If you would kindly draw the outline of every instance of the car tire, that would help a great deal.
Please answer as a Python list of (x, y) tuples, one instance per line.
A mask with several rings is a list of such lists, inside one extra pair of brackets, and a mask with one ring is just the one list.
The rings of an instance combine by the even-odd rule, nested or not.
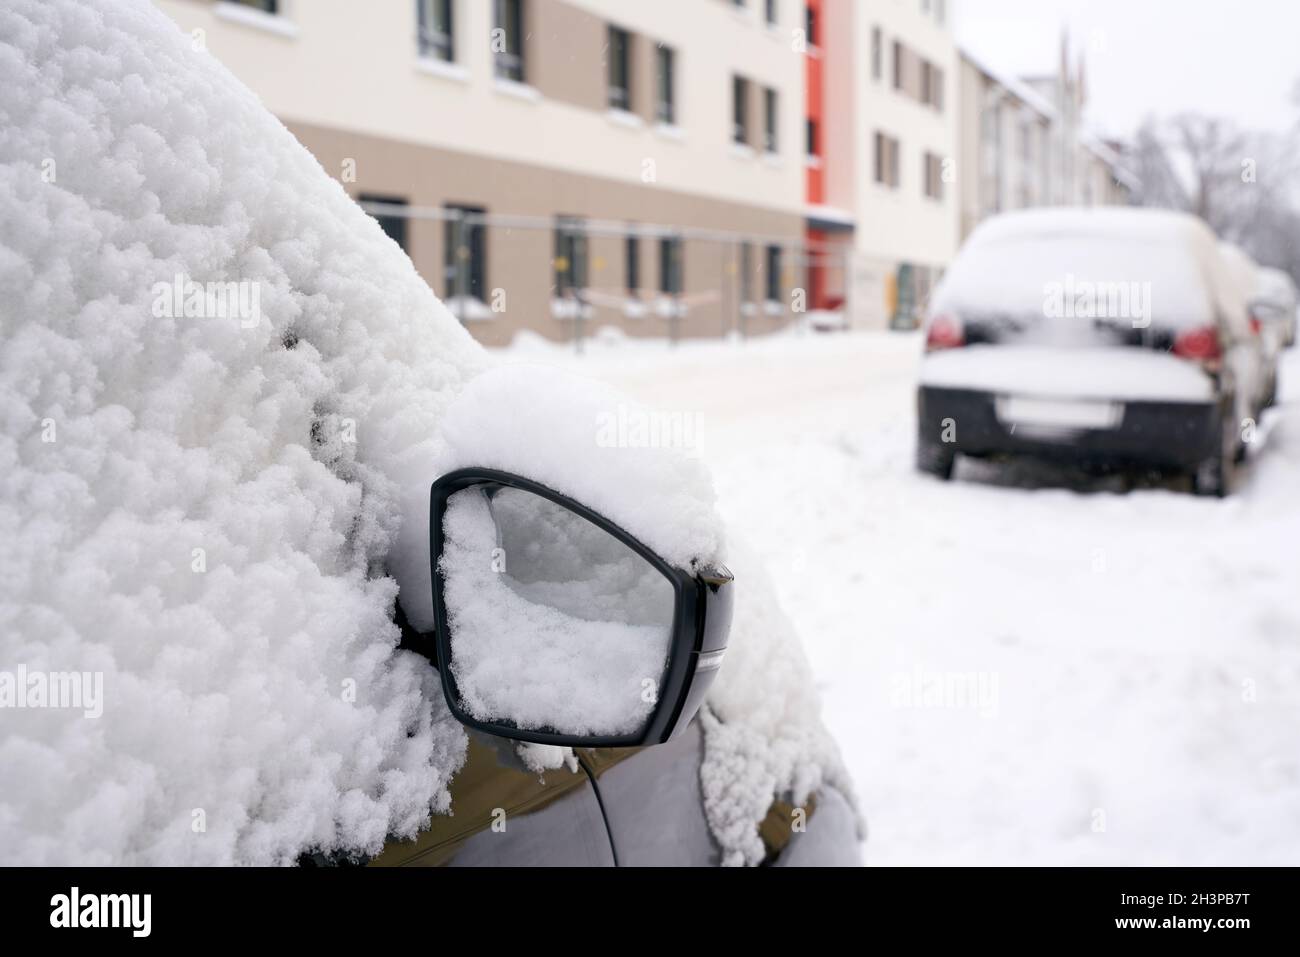
[(916, 449), (916, 467), (919, 471), (933, 476), (943, 481), (951, 479), (953, 473), (955, 461), (955, 451), (950, 447), (937, 443), (919, 440)]
[[(1232, 494), (1236, 487), (1238, 456), (1238, 450), (1235, 431), (1229, 428), (1225, 421), (1222, 430), (1221, 447), (1214, 456), (1202, 462), (1192, 474), (1193, 491), (1199, 496), (1225, 498)], [(1244, 453), (1244, 445), (1240, 449)]]

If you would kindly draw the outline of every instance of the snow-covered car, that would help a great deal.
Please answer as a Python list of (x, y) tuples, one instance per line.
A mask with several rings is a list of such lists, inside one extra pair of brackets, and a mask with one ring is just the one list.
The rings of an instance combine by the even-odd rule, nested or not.
[(1245, 300), (1249, 327), (1259, 343), (1262, 359), (1261, 384), (1259, 392), (1259, 406), (1261, 410), (1274, 404), (1277, 396), (1279, 358), (1285, 345), (1283, 324), (1277, 320), (1276, 315), (1271, 316), (1267, 305), (1257, 299), (1260, 286), (1260, 265), (1247, 253), (1234, 243), (1220, 242), (1220, 253), (1232, 280), (1239, 288), (1241, 297)]
[(1282, 345), (1288, 347), (1295, 344), (1297, 332), (1297, 309), (1300, 305), (1295, 284), (1290, 275), (1279, 269), (1267, 267), (1260, 268), (1251, 307), (1264, 323), (1274, 323), (1279, 328)]
[(956, 454), (984, 457), (1021, 454), (1058, 458), (1090, 467), (1139, 467), (1187, 471), (1199, 493), (1227, 495), (1244, 452), (1244, 425), (1257, 415), (1265, 395), (1267, 371), (1259, 339), (1250, 329), (1244, 291), (1220, 253), (1214, 234), (1195, 217), (1164, 211), (1108, 208), (1028, 210), (990, 218), (975, 230), (936, 289), (927, 315), (918, 394), (917, 467), (938, 477), (950, 478)]
[(568, 863), (856, 863), (862, 826), (837, 746), (822, 724), (811, 670), (763, 572), (718, 520), (710, 475), (690, 450), (634, 442), (604, 424), (643, 413), (607, 386), (542, 367), (497, 365), (436, 298), (404, 253), (326, 170), (208, 50), (145, 0), (7, 0), (0, 8), (0, 529), (0, 697), (0, 864)]

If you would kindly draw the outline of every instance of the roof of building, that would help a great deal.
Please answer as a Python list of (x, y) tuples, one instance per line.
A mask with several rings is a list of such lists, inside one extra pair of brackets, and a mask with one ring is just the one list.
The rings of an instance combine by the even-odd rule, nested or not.
[[(1059, 113), (1046, 97), (1031, 87), (1030, 79), (1013, 77), (995, 69), (965, 46), (959, 46), (959, 54), (977, 70), (1005, 89), (1013, 96), (1044, 117), (1054, 121), (1059, 119)], [(1080, 145), (1106, 164), (1115, 180), (1129, 189), (1135, 189), (1140, 185), (1136, 176), (1122, 165), (1119, 155), (1094, 135), (1085, 133), (1079, 136)], [(1032, 78), (1032, 80), (1047, 81), (1054, 79), (1049, 73)]]
[(1094, 135), (1084, 133), (1080, 138), (1081, 145), (1106, 164), (1115, 180), (1122, 185), (1130, 189), (1136, 189), (1140, 184), (1140, 180), (1129, 170), (1124, 166), (1118, 153)]
[(1058, 111), (1044, 96), (1033, 89), (1024, 81), (996, 70), (966, 47), (959, 47), (960, 55), (979, 71), (1007, 90), (1012, 95), (1049, 120), (1058, 119)]

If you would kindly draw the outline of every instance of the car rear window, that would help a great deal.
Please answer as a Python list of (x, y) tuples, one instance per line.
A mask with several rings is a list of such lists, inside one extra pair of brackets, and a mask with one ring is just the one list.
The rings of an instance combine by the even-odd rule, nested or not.
[(1059, 234), (1004, 236), (981, 242), (978, 235), (962, 250), (933, 296), (930, 314), (954, 313), (969, 327), (983, 324), (992, 331), (989, 342), (1028, 337), (1094, 344), (1097, 329), (1114, 338), (1141, 339), (1148, 329), (1179, 329), (1214, 323), (1216, 314), (1208, 271), (1195, 245), (1146, 235), (1101, 234)]

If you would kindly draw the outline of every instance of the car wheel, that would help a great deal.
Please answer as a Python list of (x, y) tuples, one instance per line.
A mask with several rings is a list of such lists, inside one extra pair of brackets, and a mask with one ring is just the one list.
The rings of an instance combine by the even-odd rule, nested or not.
[(950, 479), (954, 470), (955, 456), (954, 450), (942, 444), (919, 440), (916, 449), (916, 467), (920, 471), (946, 481)]
[(1237, 448), (1235, 431), (1225, 424), (1222, 432), (1221, 447), (1213, 457), (1201, 463), (1193, 474), (1193, 489), (1196, 495), (1225, 498), (1234, 492), (1237, 476)]

